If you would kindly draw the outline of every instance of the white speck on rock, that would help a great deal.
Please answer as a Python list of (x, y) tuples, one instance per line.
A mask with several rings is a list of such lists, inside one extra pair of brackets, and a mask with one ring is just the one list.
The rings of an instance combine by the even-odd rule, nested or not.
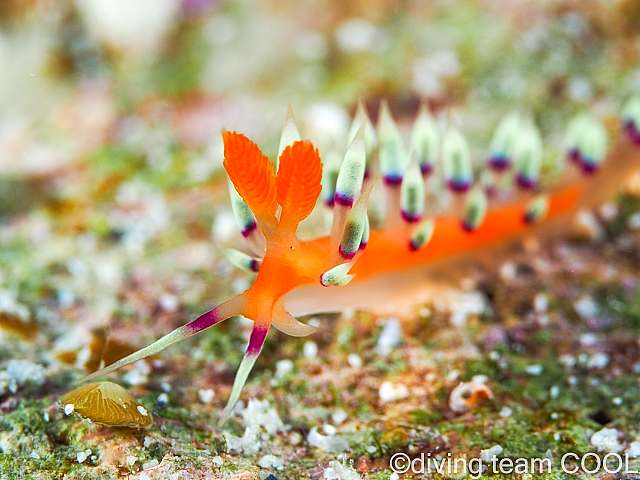
[(76, 458), (78, 463), (83, 463), (88, 457), (91, 453), (91, 449), (87, 449), (83, 451), (77, 453)]
[(637, 212), (628, 217), (627, 222), (627, 228), (631, 230), (635, 230), (640, 229), (640, 212)]
[(260, 459), (257, 463), (261, 468), (276, 468), (280, 467), (284, 465), (284, 460), (281, 458), (271, 454), (267, 454)]
[(208, 404), (212, 402), (215, 396), (215, 393), (213, 389), (201, 389), (199, 390), (198, 391), (198, 397), (201, 403)]
[(511, 416), (513, 412), (513, 410), (509, 407), (505, 406), (500, 410), (499, 415), (503, 418), (507, 418)]
[(147, 436), (145, 436), (143, 444), (145, 448), (147, 448), (156, 443), (156, 441), (154, 438)]
[(593, 434), (590, 439), (590, 443), (599, 451), (604, 452), (602, 451), (616, 453), (622, 450), (622, 446), (618, 442), (619, 433), (616, 429), (610, 428), (604, 428)]
[(289, 359), (284, 359), (276, 362), (276, 366), (275, 379), (281, 379), (294, 370), (294, 366), (293, 362)]
[(7, 391), (15, 394), (21, 386), (28, 385), (42, 386), (45, 382), (46, 372), (45, 368), (41, 365), (25, 360), (9, 360), (6, 365), (6, 369), (0, 372), (0, 396)]
[(594, 333), (588, 332), (588, 333), (581, 334), (579, 338), (580, 340), (580, 344), (585, 347), (592, 346), (598, 343), (598, 338)]
[(148, 376), (152, 370), (151, 366), (144, 360), (140, 360), (135, 363), (133, 369), (128, 372), (123, 376), (123, 380), (129, 384), (129, 385), (136, 386), (142, 385), (148, 382)]
[(337, 409), (336, 411), (332, 413), (331, 417), (333, 421), (336, 425), (339, 425), (345, 421), (348, 417), (347, 413), (342, 409)]
[(177, 296), (169, 293), (162, 294), (159, 300), (159, 303), (163, 310), (170, 312), (176, 311), (179, 305), (179, 300)]
[(331, 436), (336, 435), (337, 431), (336, 427), (332, 425), (328, 424), (326, 424), (323, 426), (323, 430), (326, 435), (330, 435)]
[(393, 317), (383, 320), (383, 328), (376, 347), (376, 352), (380, 355), (385, 356), (391, 353), (392, 349), (398, 345), (402, 339), (402, 331), (400, 322), (398, 318)]
[(307, 440), (309, 444), (326, 452), (331, 453), (341, 453), (347, 450), (350, 447), (345, 439), (336, 435), (323, 435), (318, 432), (318, 426), (312, 428), (308, 435)]
[(268, 401), (265, 400), (261, 401), (254, 399), (250, 399), (247, 406), (242, 412), (245, 425), (251, 425), (262, 426), (271, 435), (284, 428), (283, 422), (279, 417), (276, 409), (271, 407)]
[(500, 269), (500, 274), (503, 280), (512, 280), (516, 278), (517, 272), (517, 266), (512, 262), (505, 262)]
[(498, 456), (503, 453), (503, 449), (500, 445), (496, 445), (486, 450), (481, 450), (480, 455), (481, 460), (486, 464), (492, 462), (494, 457)]
[(68, 404), (64, 406), (64, 411), (66, 415), (70, 415), (74, 410), (74, 405), (72, 404)]
[(536, 364), (532, 365), (530, 365), (525, 368), (526, 373), (536, 376), (542, 374), (543, 370), (543, 369), (542, 365)]
[(148, 416), (148, 412), (144, 407), (139, 405), (137, 408), (138, 412), (143, 416)]
[(599, 313), (600, 309), (599, 305), (595, 302), (591, 296), (586, 295), (574, 303), (574, 309), (581, 317), (586, 318), (594, 317)]
[(635, 458), (640, 456), (640, 443), (639, 441), (635, 441), (630, 444), (628, 450), (627, 448), (626, 452), (630, 458)]
[(303, 353), (304, 357), (308, 359), (312, 359), (316, 357), (317, 356), (318, 348), (316, 343), (312, 341), (306, 341), (303, 347)]
[(606, 353), (598, 352), (590, 356), (587, 362), (587, 368), (595, 368), (602, 369), (606, 367), (609, 362), (609, 357)]
[(343, 464), (337, 461), (331, 461), (328, 468), (324, 469), (323, 477), (327, 480), (362, 480), (362, 477), (358, 473), (353, 467), (349, 465)]
[(543, 313), (547, 311), (548, 307), (548, 298), (546, 294), (542, 293), (538, 293), (534, 298), (534, 310), (539, 313)]
[(382, 402), (390, 402), (398, 400), (405, 398), (409, 396), (409, 392), (407, 387), (403, 384), (395, 384), (389, 381), (384, 381), (381, 385), (379, 389), (379, 396)]
[(360, 368), (362, 365), (362, 361), (360, 357), (356, 354), (352, 353), (348, 355), (347, 360), (350, 366), (354, 368)]
[(144, 463), (142, 466), (143, 471), (144, 470), (147, 470), (155, 467), (159, 465), (159, 461), (157, 459), (153, 459), (149, 461)]

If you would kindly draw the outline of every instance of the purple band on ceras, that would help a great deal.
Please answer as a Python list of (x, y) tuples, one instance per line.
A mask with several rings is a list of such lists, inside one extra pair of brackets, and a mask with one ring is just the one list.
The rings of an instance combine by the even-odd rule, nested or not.
[(246, 224), (241, 230), (241, 234), (246, 238), (257, 228), (257, 224), (255, 220), (252, 220)]
[(388, 186), (397, 186), (401, 185), (403, 177), (402, 174), (385, 174), (383, 177), (384, 184)]
[(487, 166), (492, 170), (498, 172), (503, 172), (509, 169), (512, 164), (511, 160), (508, 156), (500, 154), (495, 154), (490, 157), (487, 161)]
[(567, 154), (567, 158), (573, 163), (577, 166), (586, 174), (591, 174), (598, 170), (599, 164), (591, 159), (584, 156), (578, 149), (574, 148), (569, 150)]
[(260, 352), (264, 344), (264, 341), (268, 331), (269, 325), (264, 326), (256, 323), (252, 331), (249, 342), (248, 347), (247, 345), (246, 355), (251, 356), (257, 356)]
[(403, 220), (409, 223), (415, 223), (420, 221), (423, 215), (419, 214), (412, 214), (408, 212), (403, 209), (401, 213)]
[(538, 183), (538, 179), (534, 178), (527, 177), (521, 173), (517, 175), (516, 180), (518, 186), (524, 189), (529, 190), (533, 190), (536, 186)]
[(199, 332), (205, 329), (218, 323), (224, 319), (217, 312), (215, 308), (207, 312), (206, 312), (187, 324), (182, 327), (183, 328), (192, 334)]
[(339, 252), (342, 258), (346, 259), (347, 260), (351, 260), (356, 254), (358, 250), (351, 252), (347, 252), (343, 250), (342, 246), (339, 247)]
[(431, 163), (424, 163), (420, 164), (420, 170), (424, 178), (430, 175), (434, 172), (434, 165)]
[(469, 233), (472, 233), (476, 231), (478, 227), (472, 225), (465, 220), (462, 220), (461, 223), (463, 230)]
[(624, 129), (627, 134), (629, 138), (635, 145), (640, 146), (640, 131), (633, 120), (626, 120), (623, 124)]
[(348, 207), (352, 207), (354, 203), (354, 197), (346, 195), (341, 194), (337, 192), (336, 191), (334, 198), (334, 203), (339, 205)]
[(472, 182), (469, 180), (461, 180), (452, 178), (447, 181), (447, 185), (450, 190), (456, 193), (463, 193), (469, 190), (471, 186)]

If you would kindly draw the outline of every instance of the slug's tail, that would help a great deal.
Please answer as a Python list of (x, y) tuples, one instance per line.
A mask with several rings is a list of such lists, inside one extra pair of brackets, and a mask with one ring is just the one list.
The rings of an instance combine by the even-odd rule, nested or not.
[(108, 374), (120, 368), (157, 353), (169, 346), (175, 343), (187, 338), (220, 322), (230, 317), (241, 314), (245, 311), (246, 299), (246, 292), (238, 296), (201, 315), (189, 323), (178, 328), (151, 344), (129, 355), (106, 367), (80, 379), (77, 383), (84, 383)]

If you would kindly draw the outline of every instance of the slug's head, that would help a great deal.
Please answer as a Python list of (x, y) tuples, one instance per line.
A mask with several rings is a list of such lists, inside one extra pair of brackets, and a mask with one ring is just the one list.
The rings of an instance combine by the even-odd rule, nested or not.
[[(243, 135), (233, 132), (223, 131), (224, 153), (224, 166), (231, 180), (230, 191), (233, 209), (238, 225), (254, 256), (230, 249), (225, 250), (228, 259), (241, 269), (252, 272), (270, 270), (269, 275), (277, 275), (279, 280), (288, 279), (291, 289), (299, 284), (318, 281), (325, 286), (344, 283), (350, 278), (347, 273), (357, 254), (366, 244), (368, 233), (367, 204), (368, 194), (361, 195), (366, 159), (364, 126), (356, 131), (340, 168), (335, 172), (332, 193), (336, 204), (331, 235), (328, 242), (316, 241), (301, 242), (296, 235), (297, 225), (311, 213), (322, 190), (327, 188), (323, 178), (322, 165), (318, 151), (310, 141), (301, 141), (290, 109), (281, 138), (277, 169), (252, 141)], [(332, 269), (343, 264), (338, 271)]]

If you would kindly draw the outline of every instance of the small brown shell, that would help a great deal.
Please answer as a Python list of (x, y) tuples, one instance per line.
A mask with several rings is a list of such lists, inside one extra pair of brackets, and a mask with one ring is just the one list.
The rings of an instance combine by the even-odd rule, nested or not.
[(126, 427), (143, 429), (150, 428), (154, 422), (152, 414), (144, 407), (124, 388), (112, 382), (96, 382), (83, 385), (62, 396), (58, 401), (58, 405), (64, 410), (67, 415), (74, 413), (82, 418), (98, 424), (114, 427)]

